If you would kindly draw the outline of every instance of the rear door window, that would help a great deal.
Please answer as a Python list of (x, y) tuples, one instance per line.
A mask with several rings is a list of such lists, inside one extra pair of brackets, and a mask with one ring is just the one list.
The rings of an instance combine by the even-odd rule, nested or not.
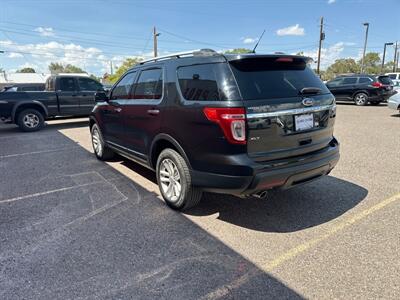
[(355, 77), (346, 77), (348, 78), (344, 78), (343, 83), (343, 84), (347, 85), (356, 84), (357, 82), (357, 78)]
[(244, 100), (250, 100), (280, 98), (298, 97), (302, 89), (306, 87), (312, 87), (319, 88), (323, 94), (330, 92), (325, 85), (307, 65), (303, 59), (296, 58), (268, 57), (259, 57), (257, 58), (247, 58), (238, 60), (230, 61), (232, 69), (239, 86), (240, 91)]
[(76, 85), (75, 78), (71, 77), (63, 77), (59, 79), (60, 89), (62, 91), (76, 91), (77, 89)]
[(371, 78), (367, 77), (360, 77), (358, 83), (362, 84), (366, 84), (367, 82), (367, 84), (372, 82), (373, 80)]
[(117, 84), (114, 88), (111, 95), (111, 100), (120, 99), (128, 99), (131, 97), (130, 94), (131, 88), (133, 84), (135, 78), (136, 72), (133, 72), (126, 74)]
[(134, 92), (133, 99), (150, 99), (154, 100), (157, 99), (161, 99), (162, 95), (163, 81), (163, 73), (161, 68), (155, 68), (153, 69), (143, 70), (140, 74), (136, 84), (134, 86)]
[(211, 64), (203, 64), (180, 67), (177, 72), (180, 89), (183, 96), (186, 100), (201, 101), (215, 101), (236, 100), (240, 100), (240, 97), (235, 80), (231, 71), (226, 63), (213, 63)]

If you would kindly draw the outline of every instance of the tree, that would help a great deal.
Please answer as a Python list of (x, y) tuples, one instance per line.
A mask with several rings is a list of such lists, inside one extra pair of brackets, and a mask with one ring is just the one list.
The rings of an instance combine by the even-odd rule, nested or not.
[(111, 83), (115, 83), (126, 71), (132, 67), (140, 62), (142, 60), (139, 58), (127, 58), (117, 70), (116, 70), (115, 74), (111, 75), (108, 77), (108, 81)]
[(100, 82), (100, 80), (101, 78), (94, 75), (95, 74), (90, 74), (90, 76), (89, 77), (95, 80)]
[(34, 69), (31, 67), (27, 67), (23, 68), (17, 71), (17, 73), (36, 73), (35, 69)]
[(252, 53), (252, 50), (244, 48), (236, 48), (234, 49), (225, 51), (224, 54), (239, 54)]
[(333, 64), (329, 66), (324, 74), (324, 79), (328, 80), (333, 78), (338, 75), (348, 73), (358, 73), (360, 69), (359, 66), (353, 58), (344, 58), (340, 59), (337, 59)]
[[(364, 73), (371, 74), (376, 74), (380, 73), (381, 65), (381, 60), (379, 56), (379, 53), (375, 52), (370, 52), (365, 55), (364, 66)], [(362, 59), (361, 58), (358, 62), (359, 65), (361, 66)]]
[(56, 63), (52, 62), (52, 64), (51, 62), (48, 68), (52, 74), (65, 73), (88, 73), (76, 66), (70, 64), (64, 65), (60, 63)]

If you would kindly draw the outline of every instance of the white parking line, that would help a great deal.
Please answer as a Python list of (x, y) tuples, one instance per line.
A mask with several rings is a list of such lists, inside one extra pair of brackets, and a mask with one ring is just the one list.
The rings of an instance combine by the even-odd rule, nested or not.
[(50, 150), (38, 151), (33, 152), (29, 152), (17, 154), (13, 154), (0, 156), (0, 159), (16, 157), (30, 155), (45, 153), (49, 153), (53, 152), (62, 151), (70, 150), (77, 147), (71, 147), (67, 148), (63, 147), (64, 148), (58, 148)]
[(78, 185), (62, 188), (48, 191), (44, 192), (31, 194), (13, 198), (2, 200), (0, 200), (0, 204), (14, 202), (20, 200), (26, 199), (28, 198), (41, 196), (50, 194), (55, 193), (66, 191), (78, 188), (95, 184), (105, 182), (103, 181), (94, 181), (94, 182)]

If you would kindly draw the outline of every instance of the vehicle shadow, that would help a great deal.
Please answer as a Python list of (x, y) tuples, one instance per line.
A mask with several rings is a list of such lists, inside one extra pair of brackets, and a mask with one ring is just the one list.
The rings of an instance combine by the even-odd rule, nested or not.
[[(240, 299), (244, 298), (259, 299), (303, 299), (301, 295), (288, 285), (266, 272), (186, 217), (168, 208), (158, 199), (158, 195), (104, 162), (98, 160), (88, 151), (64, 133), (58, 132), (59, 124), (44, 133), (40, 132), (29, 136), (30, 154), (18, 156), (20, 146), (28, 142), (17, 135), (10, 136), (10, 155), (0, 160), (0, 174), (8, 174), (0, 182), (0, 235), (2, 239), (0, 250), (0, 264), (5, 271), (0, 281), (1, 299), (21, 298), (68, 299), (72, 298), (127, 299)], [(65, 146), (65, 150), (50, 152), (40, 152), (42, 145), (53, 143)], [(147, 178), (151, 178), (150, 171), (138, 165), (121, 161)], [(63, 124), (73, 129), (77, 125)], [(36, 139), (39, 134), (47, 139)]]
[(400, 118), (400, 112), (399, 114), (395, 114), (391, 115), (391, 117), (398, 118)]
[(206, 194), (198, 206), (187, 212), (189, 214), (199, 216), (209, 215), (219, 213), (218, 219), (235, 225), (254, 230), (266, 232), (293, 232), (320, 225), (338, 217), (354, 207), (366, 197), (368, 192), (365, 188), (347, 181), (330, 176), (328, 176), (319, 180), (309, 184), (284, 191), (278, 191), (270, 192), (266, 199), (242, 199), (237, 197), (214, 194)]
[[(338, 217), (354, 207), (366, 197), (368, 193), (366, 189), (354, 183), (331, 176), (327, 176), (308, 184), (284, 191), (273, 191), (269, 193), (266, 199), (258, 199), (254, 198), (244, 199), (228, 195), (205, 193), (199, 205), (186, 212), (187, 215), (204, 216), (219, 213), (218, 219), (235, 225), (254, 230), (266, 232), (293, 232), (320, 225)], [(156, 184), (157, 180), (154, 172), (138, 164), (118, 156), (115, 161), (120, 160), (123, 165)]]

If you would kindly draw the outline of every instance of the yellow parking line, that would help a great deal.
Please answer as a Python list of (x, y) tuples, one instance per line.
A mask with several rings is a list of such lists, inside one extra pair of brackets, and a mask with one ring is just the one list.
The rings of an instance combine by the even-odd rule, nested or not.
[(336, 233), (353, 224), (365, 218), (375, 212), (383, 208), (400, 199), (400, 193), (395, 195), (382, 201), (375, 205), (356, 214), (347, 220), (342, 221), (335, 225), (331, 228), (324, 234), (314, 239), (312, 239), (293, 248), (274, 259), (262, 265), (262, 269), (265, 271), (271, 271), (279, 266), (285, 262), (295, 257), (316, 245), (332, 236)]
[(400, 193), (384, 200), (373, 206), (353, 215), (352, 217), (337, 224), (330, 228), (325, 234), (298, 245), (272, 260), (257, 266), (262, 270), (256, 269), (252, 270), (233, 281), (214, 290), (207, 294), (203, 299), (214, 299), (221, 298), (230, 293), (230, 291), (238, 288), (252, 278), (261, 274), (261, 271), (270, 272), (283, 264), (317, 245), (323, 241), (328, 239), (340, 231), (348, 227), (391, 204), (396, 201), (400, 200)]

